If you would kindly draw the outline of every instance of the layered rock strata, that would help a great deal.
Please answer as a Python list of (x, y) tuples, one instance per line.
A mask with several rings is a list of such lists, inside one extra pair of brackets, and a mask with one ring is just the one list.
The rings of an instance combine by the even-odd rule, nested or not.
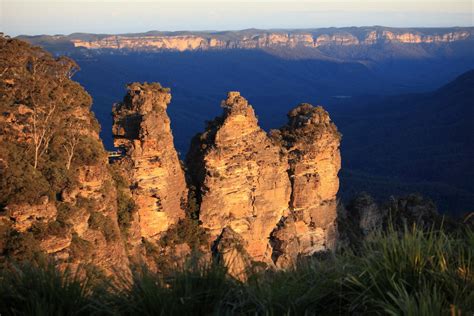
[(209, 230), (213, 240), (219, 243), (224, 231), (232, 231), (232, 235), (226, 233), (226, 240), (235, 233), (242, 239), (239, 243), (252, 260), (271, 264), (271, 249), (269, 243), (270, 234), (276, 225), (287, 212), (290, 195), (290, 183), (287, 172), (288, 162), (278, 146), (273, 143), (267, 135), (258, 125), (253, 108), (238, 92), (229, 92), (227, 99), (222, 102), (223, 115), (210, 122), (205, 132), (196, 136), (193, 140), (187, 162), (198, 191), (200, 203), (199, 219), (203, 227)]
[(148, 238), (157, 238), (172, 225), (185, 216), (185, 208), (187, 201), (187, 190), (184, 173), (174, 146), (169, 117), (166, 112), (171, 96), (168, 89), (162, 88), (158, 83), (148, 84), (133, 83), (129, 85), (127, 94), (122, 102), (114, 106), (113, 112), (114, 120), (113, 130), (115, 146), (119, 148), (124, 156), (117, 162), (125, 171), (131, 184), (131, 191), (138, 213), (138, 220), (140, 232), (139, 237)]
[(278, 226), (272, 234), (273, 258), (278, 267), (285, 267), (294, 263), (298, 256), (308, 256), (320, 251), (332, 249), (336, 241), (336, 233), (335, 222), (337, 215), (337, 205), (336, 196), (339, 186), (338, 173), (341, 167), (341, 160), (339, 148), (341, 136), (330, 119), (329, 114), (321, 107), (316, 107), (303, 103), (288, 113), (289, 123), (279, 130), (271, 131), (272, 138), (287, 151), (292, 192), (290, 202), (290, 212), (288, 216), (282, 219)]
[(312, 32), (271, 32), (256, 30), (252, 32), (248, 31), (237, 32), (231, 36), (220, 34), (205, 33), (181, 35), (134, 35), (130, 36), (124, 35), (111, 35), (104, 37), (90, 40), (78, 39), (72, 39), (73, 47), (81, 47), (89, 49), (116, 49), (139, 50), (165, 50), (184, 51), (216, 49), (255, 49), (285, 47), (293, 48), (298, 47), (304, 47), (315, 48), (333, 45), (339, 46), (372, 45), (383, 43), (414, 44), (425, 43), (446, 43), (465, 40), (471, 37), (472, 32), (470, 29), (440, 32), (433, 34), (425, 34), (419, 31), (410, 31), (391, 29), (380, 29), (376, 30), (368, 28), (357, 31), (351, 30), (316, 30)]

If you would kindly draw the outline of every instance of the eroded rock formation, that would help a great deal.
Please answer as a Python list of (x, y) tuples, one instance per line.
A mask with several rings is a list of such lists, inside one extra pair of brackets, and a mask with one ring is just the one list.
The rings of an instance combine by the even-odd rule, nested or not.
[[(166, 110), (171, 98), (170, 91), (157, 84), (130, 84), (124, 100), (113, 108), (115, 145), (121, 152), (111, 166), (107, 162), (107, 155), (98, 136), (98, 124), (90, 111), (91, 99), (79, 85), (70, 79), (77, 65), (67, 58), (56, 60), (40, 49), (19, 41), (0, 38), (0, 90), (1, 94), (0, 141), (2, 148), (0, 152), (0, 259), (11, 256), (29, 260), (40, 252), (54, 258), (59, 265), (76, 267), (89, 262), (109, 274), (116, 269), (128, 272), (130, 257), (160, 269), (157, 259), (171, 261), (175, 266), (183, 265), (190, 252), (199, 250), (207, 262), (211, 255), (228, 266), (231, 274), (243, 280), (253, 262), (264, 263), (260, 266), (285, 268), (293, 264), (298, 257), (333, 248), (335, 240), (336, 196), (339, 185), (337, 174), (340, 168), (339, 133), (326, 112), (320, 107), (303, 104), (289, 112), (289, 124), (269, 135), (260, 128), (252, 106), (237, 92), (230, 92), (222, 103), (223, 115), (208, 123), (206, 130), (194, 138), (187, 159), (188, 177), (197, 201), (189, 204), (186, 177), (174, 146), (170, 123)], [(196, 214), (191, 212), (191, 204), (199, 206)], [(196, 240), (190, 240), (183, 234), (189, 234)]]
[(241, 244), (252, 260), (271, 264), (271, 249), (269, 243), (270, 234), (281, 218), (287, 213), (290, 194), (290, 184), (287, 173), (288, 165), (286, 158), (281, 151), (258, 125), (254, 110), (238, 92), (229, 92), (227, 99), (222, 104), (224, 114), (209, 123), (205, 132), (196, 136), (193, 141), (187, 161), (197, 188), (200, 202), (199, 218), (204, 228), (208, 229), (214, 241), (226, 229), (230, 229), (242, 238)]
[(321, 107), (314, 107), (309, 104), (301, 104), (288, 114), (289, 120), (288, 124), (279, 130), (272, 131), (271, 136), (287, 151), (292, 192), (290, 202), (290, 214), (281, 220), (278, 227), (272, 234), (273, 254), (273, 259), (278, 266), (285, 267), (295, 262), (298, 255), (307, 256), (319, 251), (332, 249), (336, 241), (336, 235), (335, 222), (337, 214), (337, 206), (336, 197), (339, 187), (338, 173), (341, 166), (341, 160), (339, 148), (341, 137), (335, 125), (331, 121), (327, 112)]
[[(208, 124), (206, 131), (194, 138), (187, 161), (200, 197), (200, 220), (203, 226), (211, 231), (217, 252), (225, 248), (224, 262), (230, 262), (229, 256), (243, 253), (230, 269), (239, 274), (243, 271), (241, 265), (249, 260), (285, 268), (295, 263), (299, 256), (306, 256), (333, 248), (336, 241), (336, 225), (337, 207), (336, 196), (339, 186), (338, 174), (341, 164), (339, 146), (341, 137), (325, 110), (303, 103), (289, 113), (289, 124), (278, 130), (272, 131), (271, 138), (259, 128), (252, 108), (238, 92), (230, 92), (223, 103), (224, 114)], [(241, 252), (228, 249), (231, 244), (240, 245)], [(220, 240), (226, 240), (226, 246), (219, 247)], [(234, 243), (229, 242), (232, 236), (239, 236)]]
[(158, 237), (172, 225), (177, 223), (179, 219), (184, 218), (187, 199), (187, 191), (184, 173), (174, 147), (169, 118), (166, 109), (171, 99), (170, 91), (156, 83), (150, 84), (143, 84), (135, 83), (129, 85), (127, 94), (122, 103), (115, 105), (113, 110), (114, 120), (113, 132), (115, 139), (114, 144), (122, 150), (124, 156), (118, 163), (125, 171), (130, 182), (133, 199), (137, 207), (140, 232), (139, 237), (150, 238)]

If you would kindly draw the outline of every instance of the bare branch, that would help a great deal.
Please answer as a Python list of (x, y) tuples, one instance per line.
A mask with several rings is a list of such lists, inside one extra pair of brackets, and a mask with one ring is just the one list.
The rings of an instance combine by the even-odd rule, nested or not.
[(77, 145), (78, 145), (80, 137), (80, 129), (79, 127), (80, 123), (77, 119), (72, 121), (67, 122), (66, 135), (66, 140), (62, 147), (64, 147), (67, 154), (67, 156), (66, 169), (69, 170), (71, 166), (73, 158), (75, 154), (75, 150)]

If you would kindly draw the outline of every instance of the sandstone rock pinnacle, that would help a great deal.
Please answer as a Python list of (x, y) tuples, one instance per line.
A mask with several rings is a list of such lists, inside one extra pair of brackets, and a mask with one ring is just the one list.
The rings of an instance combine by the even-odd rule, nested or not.
[(292, 191), (290, 206), (291, 211), (288, 217), (284, 218), (272, 235), (273, 259), (279, 267), (284, 267), (292, 264), (298, 255), (308, 255), (333, 248), (336, 238), (335, 222), (337, 214), (336, 210), (337, 206), (336, 197), (339, 186), (338, 172), (341, 166), (341, 160), (339, 148), (341, 137), (335, 125), (331, 121), (328, 113), (321, 106), (315, 107), (309, 104), (303, 103), (288, 113), (289, 123), (277, 131), (273, 131), (271, 135), (288, 152), (289, 169)]
[(271, 263), (271, 251), (269, 243), (270, 234), (283, 215), (287, 213), (290, 194), (290, 184), (287, 173), (288, 164), (279, 147), (273, 143), (267, 135), (258, 125), (253, 108), (238, 92), (229, 92), (227, 99), (222, 102), (224, 114), (209, 123), (205, 131), (194, 138), (187, 159), (188, 166), (197, 189), (200, 203), (199, 217), (203, 227), (209, 230), (214, 241), (228, 227), (242, 238), (241, 244), (252, 260)]
[(128, 87), (128, 91), (122, 103), (116, 104), (113, 111), (114, 119), (113, 131), (115, 139), (114, 144), (123, 150), (124, 158), (119, 162), (128, 172), (128, 176), (132, 186), (132, 195), (138, 210), (141, 236), (147, 238), (157, 237), (186, 214), (184, 210), (187, 199), (187, 191), (184, 173), (173, 143), (173, 138), (170, 127), (170, 122), (166, 109), (171, 99), (170, 91), (157, 83), (147, 84), (132, 83)]

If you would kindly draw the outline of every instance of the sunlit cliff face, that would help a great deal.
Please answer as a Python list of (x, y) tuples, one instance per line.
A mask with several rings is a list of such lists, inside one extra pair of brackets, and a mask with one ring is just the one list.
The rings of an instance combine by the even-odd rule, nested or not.
[(257, 33), (251, 36), (241, 36), (237, 39), (224, 39), (216, 37), (212, 35), (206, 36), (189, 35), (171, 36), (109, 36), (98, 40), (88, 41), (78, 39), (73, 41), (74, 47), (82, 47), (90, 49), (112, 49), (153, 50), (164, 50), (183, 51), (203, 49), (228, 49), (232, 48), (247, 49), (281, 47), (295, 47), (299, 46), (312, 48), (329, 45), (347, 46), (354, 45), (372, 45), (382, 42), (387, 42), (407, 44), (424, 43), (446, 43), (456, 41), (465, 40), (471, 36), (470, 31), (462, 31), (450, 32), (442, 34), (426, 35), (415, 32), (396, 33), (391, 31), (384, 30), (382, 31), (373, 31), (367, 32), (363, 38), (359, 38), (348, 32), (344, 32), (332, 34), (323, 34), (317, 35), (300, 33), (296, 34), (278, 32), (272, 33)]

